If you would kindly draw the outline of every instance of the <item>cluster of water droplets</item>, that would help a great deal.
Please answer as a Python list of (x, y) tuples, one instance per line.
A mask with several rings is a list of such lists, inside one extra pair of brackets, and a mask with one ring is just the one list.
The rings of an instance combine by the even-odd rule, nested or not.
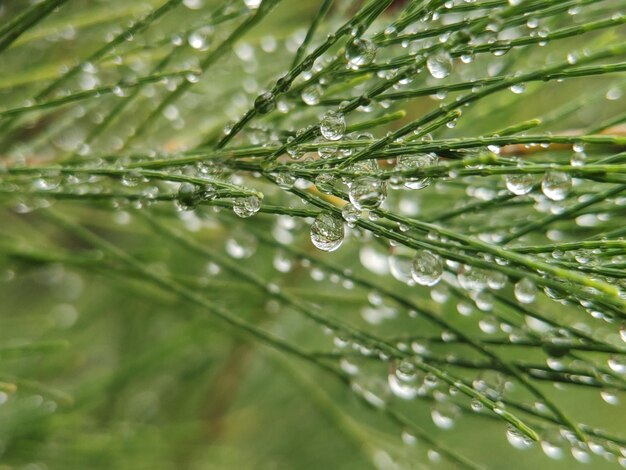
[[(491, 46), (487, 59), (469, 50), (451, 53), (464, 31), (423, 38), (428, 28), (446, 26), (459, 17), (447, 18), (444, 11), (473, 2), (450, 2), (402, 32), (407, 38), (388, 47), (400, 33), (391, 25), (379, 35), (356, 28), (340, 45), (337, 61), (330, 55), (310, 60), (299, 78), (286, 75), (270, 84), (259, 79), (264, 56), (282, 48), (294, 54), (302, 40), (301, 34), (284, 41), (272, 36), (262, 37), (258, 48), (242, 40), (234, 48), (232, 67), (242, 74), (242, 90), (223, 100), (212, 88), (205, 91), (216, 103), (207, 114), (201, 94), (162, 109), (162, 115), (174, 129), (191, 129), (182, 116), (200, 108), (203, 115), (225, 112), (231, 120), (223, 135), (233, 136), (231, 155), (215, 149), (196, 155), (199, 165), (170, 170), (170, 178), (154, 179), (137, 170), (124, 170), (125, 162), (105, 177), (106, 163), (93, 163), (94, 175), (47, 171), (24, 179), (37, 192), (94, 191), (104, 195), (118, 184), (130, 197), (143, 196), (134, 207), (148, 207), (161, 197), (172, 199), (188, 229), (203, 227), (226, 206), (239, 218), (250, 218), (262, 211), (267, 213), (245, 222), (261, 230), (280, 246), (270, 259), (280, 281), (302, 268), (313, 282), (328, 284), (329, 290), (356, 291), (363, 304), (352, 309), (378, 344), (338, 328), (329, 332), (340, 369), (351, 378), (352, 390), (378, 409), (399, 402), (424, 400), (436, 427), (450, 431), (464, 415), (511, 412), (508, 400), (520, 386), (501, 366), (461, 352), (457, 345), (485, 341), (532, 347), (542, 357), (522, 371), (533, 379), (594, 386), (606, 404), (618, 406), (626, 367), (626, 356), (619, 351), (626, 341), (626, 326), (615, 327), (621, 318), (608, 310), (595, 286), (577, 286), (545, 267), (601, 272), (607, 258), (616, 270), (623, 269), (624, 255), (606, 258), (602, 249), (522, 251), (533, 239), (514, 239), (495, 256), (492, 249), (540, 217), (557, 221), (575, 204), (582, 204), (596, 193), (596, 186), (585, 187), (571, 168), (559, 169), (561, 154), (551, 160), (533, 159), (534, 150), (551, 150), (548, 144), (477, 145), (459, 150), (466, 120), (456, 118), (435, 129), (436, 143), (423, 126), (400, 138), (390, 138), (371, 156), (369, 147), (393, 135), (375, 125), (365, 131), (352, 131), (364, 122), (393, 111), (399, 93), (428, 86), (428, 104), (393, 128), (416, 121), (433, 106), (452, 106), (458, 96), (445, 87), (454, 81), (500, 80), (512, 50), (507, 42), (525, 35), (539, 40), (548, 36), (532, 13), (520, 27), (503, 27), (504, 18), (495, 18), (467, 41), (473, 46)], [(549, 458), (562, 459), (566, 449), (580, 462), (588, 462), (591, 454), (616, 456), (607, 443), (582, 443), (564, 426), (546, 425), (538, 445)], [(230, 229), (223, 245), (227, 255), (236, 260), (254, 261), (264, 244), (242, 224)], [(218, 27), (202, 24), (173, 39), (174, 47), (187, 47), (200, 57), (218, 45)], [(350, 267), (340, 274), (289, 252), (290, 247), (299, 248), (302, 234), (319, 250), (349, 259)], [(574, 346), (586, 346), (597, 319), (604, 325), (598, 331), (616, 351), (601, 361), (579, 361)], [(579, 215), (575, 225), (585, 231), (612, 220), (608, 210)], [(158, 85), (171, 93), (185, 83), (200, 86), (207, 77), (193, 71), (182, 78), (164, 80)], [(502, 434), (513, 447), (523, 450), (536, 446), (519, 428), (509, 425)], [(81, 147), (83, 128), (58, 140), (60, 149), (87, 155), (89, 147)], [(87, 63), (81, 68), (81, 90), (93, 89), (101, 82), (99, 66)], [(541, 243), (567, 239), (567, 230), (550, 225), (538, 231)], [(573, 169), (580, 169), (589, 163), (584, 146), (574, 145), (567, 159)], [(452, 385), (430, 369), (430, 364), (447, 371), (464, 366), (462, 379)], [(380, 280), (381, 291), (368, 287), (366, 292), (352, 271)], [(507, 100), (528, 93), (526, 84), (513, 82)], [(543, 312), (553, 310), (569, 320), (560, 327)], [(39, 199), (14, 205), (25, 213), (43, 202)], [(431, 309), (439, 329), (428, 326), (422, 309)], [(112, 94), (119, 99), (128, 97), (130, 88), (117, 86)], [(205, 275), (218, 276), (223, 268), (209, 263)], [(17, 179), (1, 186), (17, 192), (23, 183)], [(401, 437), (410, 446), (418, 440), (408, 429)], [(202, 9), (202, 0), (185, 0), (188, 9)], [(273, 279), (266, 287), (270, 297), (281, 290)], [(539, 418), (549, 410), (544, 403), (533, 404)], [(245, 7), (254, 13), (262, 2), (245, 0)], [(498, 211), (485, 215), (479, 211), (493, 201)], [(389, 96), (369, 96), (386, 83)], [(157, 88), (142, 91), (152, 101), (162, 89)], [(214, 127), (210, 117), (198, 121), (199, 128)], [(483, 85), (477, 83), (463, 92), (478, 93)], [(566, 60), (574, 66), (580, 57), (572, 52)], [(606, 99), (616, 101), (620, 91), (611, 90)], [(428, 455), (434, 462), (442, 456), (432, 448)], [(205, 162), (216, 156), (225, 160), (217, 165)], [(425, 221), (445, 229), (428, 231)], [(590, 315), (569, 321), (582, 309)], [(240, 121), (251, 110), (255, 121)], [(316, 200), (293, 196), (297, 190)], [(603, 274), (591, 280), (615, 280)], [(397, 301), (396, 293), (415, 308)], [(219, 79), (226, 67), (208, 79)], [(524, 2), (510, 0), (512, 8)], [(126, 207), (117, 199), (116, 208)]]

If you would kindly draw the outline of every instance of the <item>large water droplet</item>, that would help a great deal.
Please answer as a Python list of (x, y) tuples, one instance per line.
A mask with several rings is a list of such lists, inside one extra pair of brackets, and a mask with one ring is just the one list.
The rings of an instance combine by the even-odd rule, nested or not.
[(450, 75), (452, 68), (453, 63), (451, 58), (449, 54), (445, 53), (441, 53), (436, 55), (428, 57), (426, 65), (428, 70), (432, 77), (437, 79), (441, 79), (445, 78)]
[(332, 141), (340, 140), (346, 132), (346, 123), (345, 118), (342, 113), (327, 112), (323, 117), (320, 123), (320, 131), (323, 137)]
[(344, 229), (343, 220), (333, 214), (322, 212), (316, 218), (311, 226), (310, 233), (311, 240), (314, 246), (321, 250), (330, 252), (339, 248), (344, 240)]
[(444, 403), (439, 403), (434, 406), (431, 411), (431, 418), (436, 426), (442, 429), (449, 429), (453, 428), (456, 420), (460, 413), (460, 409), (454, 404), (450, 402), (442, 402)]
[(521, 450), (526, 450), (532, 446), (532, 440), (528, 437), (524, 435), (517, 429), (511, 425), (507, 425), (506, 436), (509, 443), (515, 448)]
[(608, 365), (610, 369), (617, 373), (626, 374), (626, 355), (622, 356), (614, 355), (609, 357), (608, 361)]
[(376, 53), (376, 48), (370, 40), (362, 38), (357, 38), (350, 41), (346, 46), (345, 53), (345, 57), (348, 63), (351, 68), (357, 68), (368, 65), (374, 60)]
[(526, 304), (530, 304), (535, 300), (537, 289), (535, 285), (531, 280), (527, 278), (523, 278), (515, 284), (514, 291), (515, 296), (517, 300), (521, 303)]
[(548, 172), (544, 177), (542, 181), (542, 191), (546, 197), (554, 201), (560, 201), (566, 198), (571, 188), (571, 178), (567, 173), (559, 172)]
[(233, 206), (233, 210), (235, 214), (242, 218), (251, 217), (259, 211), (261, 207), (261, 202), (260, 198), (254, 195), (246, 197), (240, 198), (235, 199)]
[(439, 256), (427, 250), (418, 250), (413, 258), (412, 273), (413, 279), (419, 284), (423, 286), (432, 286), (438, 283), (442, 276), (443, 272), (443, 264)]
[(531, 174), (512, 174), (506, 176), (505, 179), (507, 189), (512, 193), (516, 195), (524, 195), (530, 192), (534, 184), (535, 180), (534, 176)]
[(274, 110), (276, 106), (275, 97), (274, 93), (268, 92), (264, 92), (258, 96), (255, 100), (254, 105), (256, 111), (260, 114), (266, 114)]
[[(432, 153), (423, 154), (400, 156), (397, 161), (396, 169), (400, 171), (415, 170), (426, 167), (436, 165), (438, 160), (437, 154)], [(429, 185), (431, 181), (431, 177), (404, 176), (404, 186), (407, 188), (416, 190), (421, 189)]]
[(550, 458), (555, 460), (559, 460), (563, 458), (563, 446), (565, 445), (565, 441), (557, 429), (552, 429), (545, 433), (545, 434), (541, 440), (540, 444), (543, 451), (546, 456)]
[(414, 282), (412, 275), (412, 268), (413, 262), (412, 257), (401, 253), (396, 253), (388, 257), (389, 269), (392, 276), (397, 280), (413, 286)]
[(321, 85), (315, 84), (305, 88), (301, 93), (301, 97), (303, 102), (308, 105), (316, 105), (320, 102), (320, 98), (322, 94), (322, 90)]
[(213, 26), (203, 26), (196, 29), (189, 34), (188, 38), (188, 42), (190, 46), (194, 49), (202, 51), (208, 50), (209, 47), (212, 41), (213, 33)]
[(411, 362), (407, 360), (401, 360), (391, 371), (388, 376), (388, 381), (391, 392), (396, 396), (403, 399), (408, 400), (415, 398), (418, 392), (416, 384), (418, 373), (417, 367)]
[(387, 187), (386, 182), (374, 177), (366, 176), (358, 178), (352, 182), (349, 192), (349, 199), (353, 206), (360, 210), (369, 210), (378, 208), (386, 198), (387, 194)]
[(349, 203), (342, 208), (342, 216), (348, 224), (353, 224), (358, 221), (359, 217), (360, 217), (361, 211), (351, 204)]
[(617, 405), (620, 403), (619, 396), (616, 390), (602, 390), (600, 393), (602, 399), (608, 404), (613, 405)]

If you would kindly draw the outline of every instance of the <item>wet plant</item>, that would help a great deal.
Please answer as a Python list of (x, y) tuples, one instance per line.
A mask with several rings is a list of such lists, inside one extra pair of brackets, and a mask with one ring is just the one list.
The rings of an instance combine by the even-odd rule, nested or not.
[(45, 0), (0, 4), (0, 314), (0, 461), (12, 468), (135, 468), (149, 465), (165, 468), (305, 468), (501, 468), (515, 459), (515, 468), (626, 467), (623, 396), (626, 389), (626, 190), (626, 9), (620, 0), (312, 0), (295, 4), (286, 0), (147, 0), (142, 2)]

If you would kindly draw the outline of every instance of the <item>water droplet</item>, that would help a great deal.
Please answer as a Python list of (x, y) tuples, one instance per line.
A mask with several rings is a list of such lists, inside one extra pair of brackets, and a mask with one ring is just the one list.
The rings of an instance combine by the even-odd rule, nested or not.
[(301, 94), (301, 98), (304, 103), (308, 105), (317, 105), (320, 101), (322, 93), (322, 89), (320, 85), (316, 84), (309, 86), (304, 89)]
[(472, 399), (470, 403), (470, 405), (471, 409), (475, 412), (479, 412), (483, 410), (484, 409), (484, 405), (477, 399)]
[(196, 186), (193, 184), (184, 182), (180, 185), (178, 193), (177, 205), (179, 209), (184, 211), (193, 210), (197, 205), (201, 198), (198, 195)]
[(351, 204), (349, 203), (342, 208), (342, 216), (348, 224), (353, 224), (360, 218), (361, 211)]
[(358, 178), (352, 182), (349, 192), (349, 199), (353, 206), (359, 210), (368, 210), (375, 209), (380, 206), (387, 196), (387, 186), (385, 182), (374, 177), (366, 176)]
[(257, 9), (261, 4), (262, 0), (244, 0), (244, 3), (247, 8), (252, 9)]
[(330, 195), (333, 191), (333, 185), (335, 184), (336, 178), (332, 174), (328, 173), (322, 173), (315, 178), (315, 185), (319, 191)]
[(233, 234), (227, 239), (225, 247), (227, 253), (232, 257), (236, 259), (243, 259), (251, 257), (256, 251), (258, 243), (257, 239), (252, 234), (244, 232), (238, 232)]
[(416, 436), (409, 431), (404, 431), (402, 432), (401, 437), (403, 443), (410, 446), (415, 446), (417, 442), (417, 440)]
[(329, 252), (333, 251), (339, 248), (343, 242), (344, 238), (344, 229), (343, 220), (330, 213), (322, 212), (316, 218), (311, 226), (310, 233), (311, 240), (314, 246), (321, 250)]
[(581, 167), (585, 165), (586, 159), (587, 158), (585, 153), (583, 152), (575, 152), (572, 156), (570, 160), (570, 165), (575, 166)]
[(450, 402), (442, 402), (444, 403), (439, 403), (434, 406), (431, 411), (431, 417), (435, 425), (441, 429), (449, 430), (453, 428), (456, 420), (460, 413), (460, 409), (454, 404)]
[(273, 265), (276, 270), (283, 273), (286, 273), (291, 271), (293, 264), (293, 260), (286, 253), (281, 250), (277, 250), (274, 256), (273, 261)]
[(345, 57), (348, 62), (348, 65), (352, 68), (357, 68), (368, 65), (373, 61), (376, 55), (376, 47), (370, 40), (362, 38), (355, 38), (346, 45), (345, 53)]
[(559, 460), (563, 458), (563, 447), (565, 443), (563, 438), (557, 429), (551, 429), (543, 436), (540, 442), (541, 447), (545, 455), (550, 458), (555, 460)]
[(488, 276), (487, 283), (489, 288), (495, 290), (499, 290), (503, 288), (506, 284), (508, 279), (506, 275), (500, 271), (491, 271)]
[(437, 79), (441, 79), (445, 78), (450, 75), (452, 68), (453, 64), (452, 59), (449, 54), (445, 53), (441, 53), (433, 56), (428, 57), (426, 65), (429, 72), (432, 77)]
[(566, 199), (571, 187), (571, 178), (567, 173), (557, 172), (548, 172), (544, 177), (541, 185), (543, 194), (548, 198), (554, 201), (560, 201)]
[(194, 49), (201, 51), (207, 51), (211, 43), (213, 35), (213, 27), (209, 26), (203, 26), (191, 32), (188, 37), (188, 42), (190, 46)]
[(496, 401), (501, 399), (506, 387), (506, 379), (501, 372), (490, 370), (484, 370), (472, 382), (473, 388), (489, 398), (490, 399)]
[(340, 362), (340, 368), (345, 372), (350, 375), (356, 375), (359, 371), (360, 370), (358, 366), (353, 362), (346, 358), (342, 358)]
[(572, 457), (573, 456), (578, 462), (583, 463), (589, 463), (591, 459), (590, 456), (589, 452), (580, 445), (581, 446), (575, 445), (571, 448)]
[(387, 383), (378, 377), (366, 377), (360, 378), (359, 382), (352, 382), (351, 387), (354, 392), (361, 396), (371, 405), (377, 408), (383, 408), (385, 405), (388, 398), (389, 390)]
[(431, 462), (435, 463), (439, 463), (442, 459), (441, 454), (435, 450), (433, 449), (429, 449), (427, 453), (428, 458)]
[(417, 366), (408, 360), (401, 360), (396, 366), (392, 368), (388, 376), (388, 382), (391, 392), (396, 396), (403, 399), (408, 400), (414, 399), (418, 392), (418, 388), (416, 385), (418, 374)]
[(526, 450), (532, 446), (532, 440), (528, 437), (524, 435), (517, 429), (511, 425), (507, 425), (506, 436), (509, 443), (515, 448), (521, 450)]
[[(418, 170), (422, 168), (436, 165), (438, 161), (437, 155), (433, 153), (428, 153), (424, 154), (399, 156), (396, 165), (396, 170), (403, 171)], [(419, 190), (429, 185), (431, 181), (431, 177), (422, 177), (404, 176), (404, 186), (409, 189)]]
[(244, 197), (235, 199), (233, 206), (233, 210), (235, 214), (242, 218), (251, 217), (259, 211), (261, 207), (261, 199), (255, 195)]
[(515, 297), (520, 303), (527, 304), (534, 302), (536, 296), (537, 290), (536, 286), (531, 280), (527, 278), (523, 278), (515, 284), (514, 291)]
[(607, 362), (610, 369), (617, 373), (626, 374), (626, 356), (620, 356), (614, 355), (610, 356)]
[(484, 333), (489, 334), (494, 334), (498, 332), (500, 324), (496, 317), (491, 315), (481, 318), (479, 321), (479, 327)]
[(526, 85), (524, 84), (516, 84), (512, 86), (511, 85), (510, 90), (515, 94), (523, 94), (526, 89)]
[(131, 171), (124, 173), (121, 178), (121, 183), (125, 186), (130, 187), (134, 187), (141, 183), (147, 181), (138, 171)]
[(413, 258), (412, 271), (413, 278), (419, 285), (426, 286), (433, 286), (438, 283), (442, 276), (443, 272), (443, 264), (441, 258), (437, 255), (427, 250), (418, 250)]
[(389, 269), (392, 276), (397, 280), (406, 284), (413, 285), (414, 281), (412, 275), (412, 266), (413, 262), (411, 257), (405, 254), (397, 253), (388, 257)]
[(336, 141), (341, 139), (345, 133), (346, 129), (346, 123), (345, 118), (342, 113), (327, 112), (323, 117), (320, 123), (320, 131), (323, 137), (327, 139), (327, 140)]
[(274, 177), (278, 186), (283, 189), (289, 189), (293, 187), (296, 179), (292, 174), (285, 172), (281, 172)]
[(266, 114), (274, 110), (276, 106), (275, 96), (272, 92), (266, 92), (261, 94), (255, 99), (254, 106), (256, 110), (260, 114)]
[(512, 193), (516, 195), (523, 195), (527, 194), (531, 191), (535, 181), (534, 175), (530, 174), (510, 174), (505, 177), (506, 186), (508, 190)]
[(607, 404), (614, 405), (618, 405), (620, 402), (618, 393), (614, 390), (602, 390), (600, 393), (601, 397)]

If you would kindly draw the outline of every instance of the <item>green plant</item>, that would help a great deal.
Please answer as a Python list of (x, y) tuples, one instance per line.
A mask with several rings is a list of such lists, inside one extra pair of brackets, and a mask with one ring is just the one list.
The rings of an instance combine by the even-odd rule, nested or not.
[(256, 467), (500, 468), (517, 458), (515, 468), (564, 468), (591, 462), (594, 468), (626, 466), (622, 397), (626, 386), (625, 199), (626, 113), (622, 97), (626, 83), (626, 15), (619, 0), (424, 0), (400, 1), (153, 0), (138, 3), (46, 0), (0, 6), (0, 169), (2, 292), (0, 325), (0, 462), (17, 469), (28, 464), (57, 468), (207, 468)]

